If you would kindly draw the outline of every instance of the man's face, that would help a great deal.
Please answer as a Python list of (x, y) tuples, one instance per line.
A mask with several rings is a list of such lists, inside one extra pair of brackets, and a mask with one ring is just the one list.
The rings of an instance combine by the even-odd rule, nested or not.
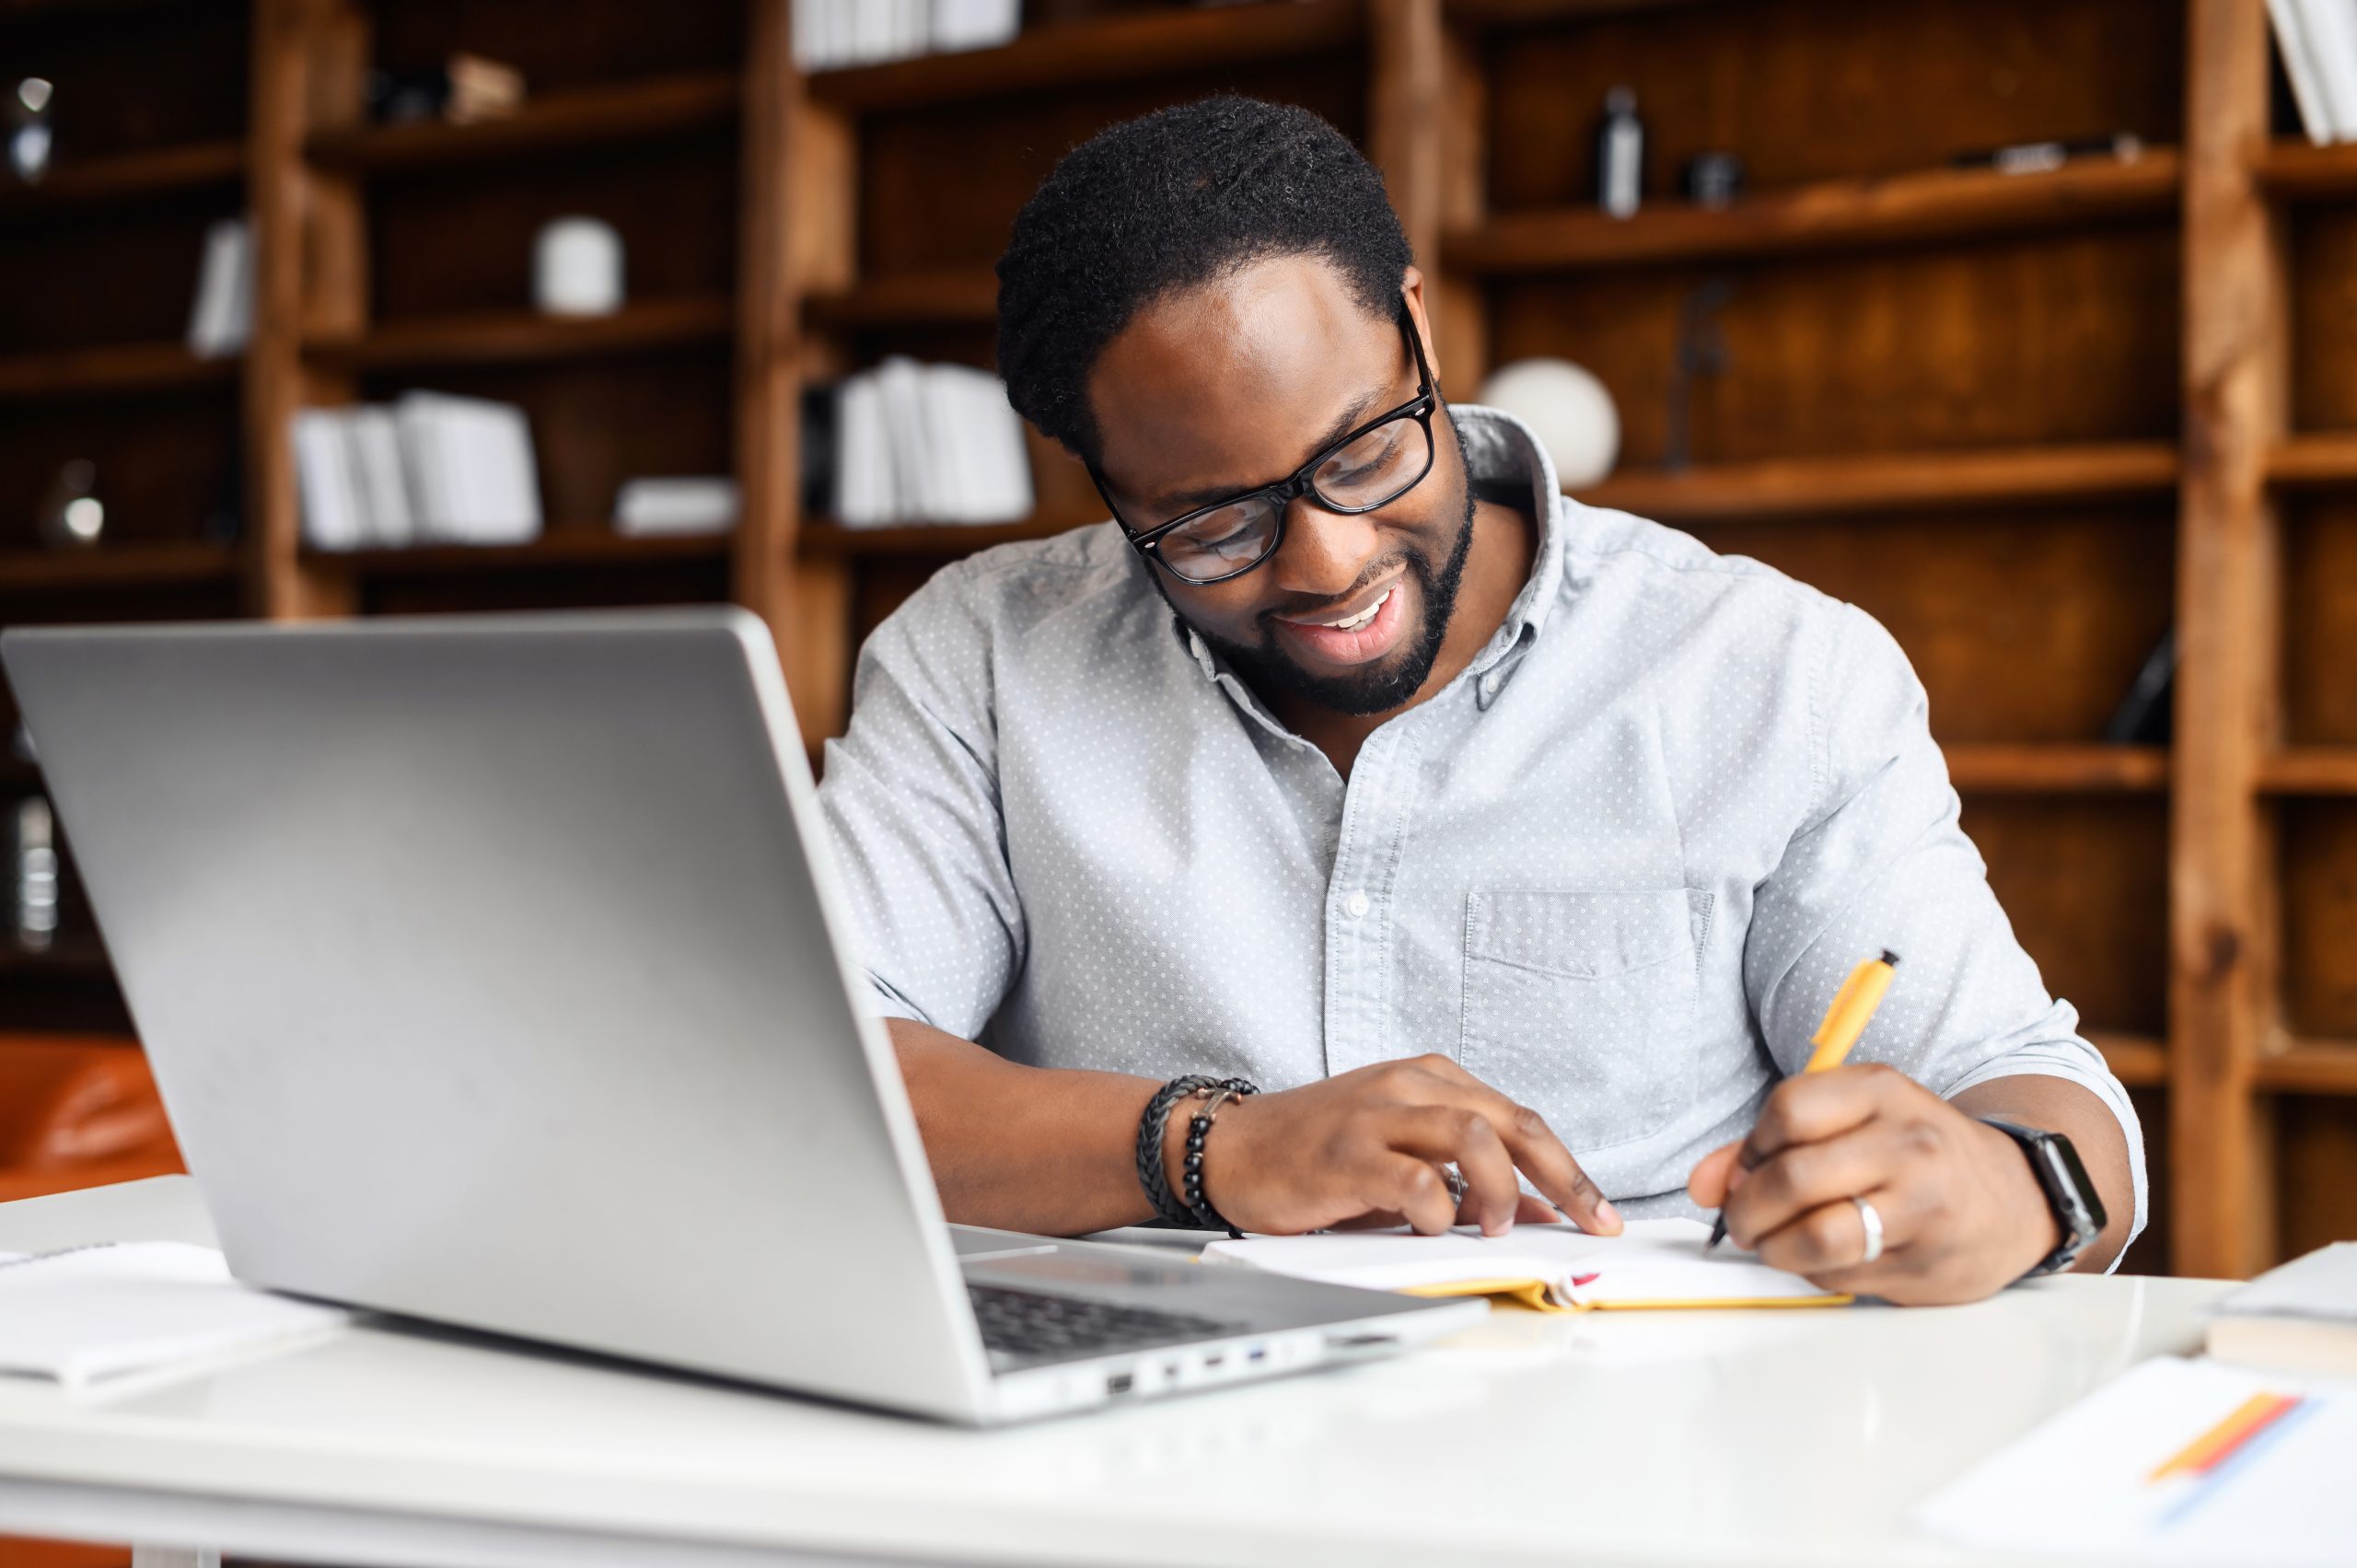
[[(1415, 397), (1418, 370), (1394, 319), (1369, 312), (1329, 263), (1291, 256), (1255, 264), (1229, 277), (1155, 302), (1107, 345), (1092, 372), (1088, 391), (1101, 443), (1100, 470), (1126, 522), (1139, 532), (1237, 492), (1283, 480), (1339, 437)], [(1472, 498), (1454, 421), (1436, 412), (1433, 470), (1406, 494), (1369, 514), (1339, 516), (1305, 495), (1291, 502), (1280, 548), (1259, 567), (1219, 584), (1191, 585), (1155, 564), (1151, 570), (1177, 612), (1248, 679), (1341, 713), (1373, 715), (1402, 706), (1422, 687), (1440, 648), (1472, 535)], [(1422, 332), (1421, 280), (1409, 273), (1417, 330)]]

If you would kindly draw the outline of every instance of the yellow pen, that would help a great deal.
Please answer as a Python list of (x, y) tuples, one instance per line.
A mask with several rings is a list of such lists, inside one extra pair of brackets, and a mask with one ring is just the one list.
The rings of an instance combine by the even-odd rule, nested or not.
[[(1862, 1035), (1893, 981), (1898, 957), (1886, 948), (1877, 958), (1861, 961), (1851, 972), (1832, 1000), (1811, 1042), (1815, 1050), (1802, 1072), (1810, 1074), (1840, 1066)], [(1716, 1219), (1705, 1252), (1712, 1249), (1726, 1237), (1726, 1225), (1723, 1210)]]

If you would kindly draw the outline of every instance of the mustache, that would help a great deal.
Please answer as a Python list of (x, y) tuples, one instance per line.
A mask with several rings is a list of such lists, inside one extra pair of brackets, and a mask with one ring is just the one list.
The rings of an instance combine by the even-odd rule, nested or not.
[(1303, 618), (1347, 603), (1403, 566), (1429, 580), (1430, 563), (1422, 552), (1404, 548), (1377, 560), (1367, 567), (1348, 589), (1339, 595), (1315, 598), (1303, 598), (1260, 610), (1255, 620), (1265, 635), (1273, 632), (1272, 622), (1281, 618)]

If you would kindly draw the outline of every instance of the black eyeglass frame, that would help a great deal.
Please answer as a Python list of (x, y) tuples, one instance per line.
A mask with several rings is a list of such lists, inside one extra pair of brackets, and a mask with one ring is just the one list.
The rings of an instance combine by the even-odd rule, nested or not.
[[(1410, 401), (1357, 426), (1320, 450), (1285, 480), (1225, 496), (1143, 532), (1132, 529), (1121, 515), (1106, 482), (1092, 459), (1084, 463), (1097, 489), (1131, 546), (1183, 581), (1198, 587), (1225, 582), (1263, 565), (1283, 545), (1290, 503), (1306, 494), (1323, 508), (1339, 516), (1364, 515), (1396, 502), (1420, 485), (1436, 463), (1437, 444), (1430, 424), (1438, 406), (1437, 389), (1411, 316), (1403, 304), (1396, 319), (1411, 349), (1419, 376), (1418, 392)], [(1426, 462), (1416, 476), (1383, 500), (1355, 507), (1335, 505), (1319, 493), (1311, 480), (1314, 472), (1343, 448), (1385, 424), (1411, 416), (1418, 421), (1427, 444)], [(1248, 563), (1213, 577), (1195, 577), (1170, 564), (1161, 554), (1159, 541), (1167, 535), (1212, 513), (1264, 497), (1274, 505), (1276, 521), (1267, 548)]]

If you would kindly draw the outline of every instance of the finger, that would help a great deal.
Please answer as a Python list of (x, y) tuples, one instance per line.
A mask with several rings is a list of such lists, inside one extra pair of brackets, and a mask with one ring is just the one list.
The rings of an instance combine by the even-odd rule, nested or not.
[(1692, 1168), (1687, 1187), (1688, 1194), (1700, 1207), (1718, 1210), (1725, 1203), (1732, 1189), (1731, 1177), (1739, 1168), (1737, 1159), (1743, 1146), (1740, 1140), (1724, 1144), (1705, 1155)]
[(1470, 1078), (1457, 1092), (1459, 1102), (1481, 1113), (1502, 1140), (1511, 1159), (1538, 1191), (1584, 1230), (1599, 1235), (1618, 1234), (1622, 1228), (1621, 1217), (1539, 1114)]
[(1392, 1152), (1382, 1156), (1369, 1185), (1370, 1205), (1397, 1212), (1418, 1234), (1437, 1235), (1449, 1230), (1456, 1214), (1447, 1185), (1434, 1164), (1408, 1154)]
[(1524, 1192), (1519, 1195), (1515, 1218), (1516, 1224), (1562, 1224), (1564, 1217), (1555, 1206), (1535, 1194)]
[(1821, 1205), (1887, 1187), (1900, 1170), (1904, 1139), (1894, 1121), (1878, 1119), (1825, 1141), (1790, 1144), (1755, 1167), (1739, 1188), (1725, 1199), (1723, 1211), (1732, 1237), (1741, 1246), (1756, 1250), (1763, 1238)]
[(1495, 1129), (1478, 1112), (1454, 1106), (1426, 1105), (1399, 1107), (1386, 1120), (1385, 1135), (1389, 1146), (1436, 1163), (1455, 1162), (1467, 1184), (1462, 1208), (1486, 1235), (1497, 1235), (1511, 1227), (1521, 1193), (1513, 1161)]
[[(1811, 1209), (1761, 1240), (1756, 1253), (1763, 1263), (1819, 1281), (1827, 1278), (1866, 1279), (1894, 1262), (1894, 1253), (1904, 1249), (1886, 1233), (1883, 1249), (1874, 1266), (1864, 1264), (1867, 1245), (1865, 1222), (1856, 1204), (1846, 1198)], [(1882, 1216), (1897, 1205), (1886, 1191), (1865, 1194)]]
[(1824, 1141), (1863, 1123), (1887, 1104), (1890, 1097), (1911, 1082), (1901, 1074), (1883, 1064), (1858, 1064), (1784, 1079), (1769, 1095), (1745, 1148), (1744, 1165), (1753, 1169), (1789, 1144)]

